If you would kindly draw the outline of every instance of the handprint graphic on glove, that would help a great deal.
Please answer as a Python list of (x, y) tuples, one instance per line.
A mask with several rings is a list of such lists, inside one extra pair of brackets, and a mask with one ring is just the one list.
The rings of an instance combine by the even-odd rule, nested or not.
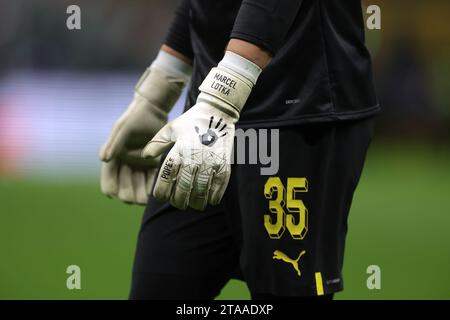
[(212, 128), (213, 123), (214, 119), (214, 116), (211, 116), (208, 129), (206, 133), (200, 134), (198, 126), (195, 126), (195, 130), (199, 135), (200, 143), (206, 146), (211, 147), (212, 147), (219, 138), (224, 136), (228, 133), (227, 132), (221, 133), (226, 127), (227, 126), (226, 122), (220, 129), (218, 129), (221, 124), (223, 120), (221, 117), (219, 121), (218, 121), (214, 128)]

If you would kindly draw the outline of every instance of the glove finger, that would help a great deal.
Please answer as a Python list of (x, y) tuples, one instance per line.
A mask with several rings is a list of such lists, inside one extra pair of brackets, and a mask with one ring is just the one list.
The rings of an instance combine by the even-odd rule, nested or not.
[(189, 206), (189, 202), (190, 196), (194, 186), (194, 182), (198, 171), (198, 166), (192, 164), (188, 165), (183, 164), (177, 177), (177, 180), (170, 201), (173, 206), (179, 209), (184, 210)]
[(146, 188), (146, 175), (145, 171), (134, 171), (132, 174), (132, 178), (133, 188), (135, 195), (135, 203), (141, 205), (146, 205), (148, 201), (148, 194)]
[(142, 154), (142, 150), (143, 149), (139, 148), (138, 149), (128, 150), (125, 154), (120, 156), (121, 161), (130, 165), (134, 168), (136, 169), (137, 168), (141, 169), (145, 171), (147, 169), (152, 167), (159, 168), (161, 160), (161, 157), (143, 159)]
[(158, 168), (155, 168), (147, 170), (146, 175), (146, 191), (148, 195), (150, 195), (152, 191), (153, 187), (155, 183), (155, 179), (157, 178), (158, 172)]
[(176, 182), (177, 176), (180, 166), (180, 158), (174, 147), (169, 153), (165, 159), (159, 171), (155, 184), (153, 192), (154, 197), (159, 200), (165, 202), (169, 201), (171, 196), (172, 190)]
[(172, 139), (171, 134), (172, 136), (172, 126), (170, 122), (161, 129), (145, 147), (142, 153), (142, 157), (147, 158), (151, 157), (154, 158), (160, 155), (164, 152), (170, 149), (175, 143)]
[(213, 180), (212, 180), (208, 202), (211, 205), (218, 205), (221, 201), (228, 185), (230, 177), (230, 166), (228, 165), (222, 170), (216, 173)]
[(122, 201), (126, 202), (127, 203), (135, 203), (135, 194), (133, 188), (132, 173), (132, 169), (127, 165), (123, 164), (120, 166), (119, 175), (119, 188), (117, 197)]
[(102, 161), (101, 165), (101, 169), (100, 180), (101, 189), (102, 193), (109, 197), (113, 197), (117, 195), (118, 189), (118, 183), (119, 165), (117, 161), (111, 161), (107, 163)]
[(211, 184), (215, 176), (215, 172), (212, 168), (208, 168), (208, 170), (204, 170), (200, 169), (196, 175), (192, 191), (191, 192), (189, 200), (189, 206), (195, 209), (203, 211), (206, 207), (210, 191)]
[(104, 146), (101, 151), (100, 156), (100, 160), (107, 162), (111, 160), (111, 159), (119, 154), (125, 143), (125, 138), (126, 130), (124, 130), (122, 121), (121, 121), (114, 125), (112, 132)]
[(107, 143), (104, 143), (101, 147), (99, 153), (99, 158), (102, 162), (106, 157), (106, 151)]

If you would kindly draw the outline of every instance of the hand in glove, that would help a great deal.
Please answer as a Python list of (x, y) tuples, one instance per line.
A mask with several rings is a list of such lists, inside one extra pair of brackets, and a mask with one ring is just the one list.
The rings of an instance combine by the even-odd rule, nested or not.
[(110, 197), (115, 197), (122, 201), (128, 203), (145, 205), (157, 174), (160, 163), (159, 158), (149, 159), (143, 159), (141, 155), (143, 146), (167, 123), (168, 114), (179, 97), (183, 88), (188, 81), (191, 67), (183, 62), (165, 52), (161, 51), (157, 59), (145, 72), (135, 87), (134, 98), (123, 115), (118, 120), (113, 127), (112, 133), (100, 151), (100, 158), (102, 162), (101, 171), (101, 189), (104, 194)]
[(188, 206), (202, 211), (208, 205), (217, 205), (221, 200), (226, 189), (230, 175), (230, 162), (234, 140), (235, 124), (238, 120), (241, 111), (261, 71), (259, 67), (248, 60), (232, 52), (227, 52), (217, 68), (213, 68), (200, 87), (201, 92), (195, 105), (182, 115), (162, 128), (147, 145), (142, 153), (145, 158), (156, 158), (165, 151), (171, 148), (160, 170), (154, 189), (154, 197), (163, 201), (169, 201), (173, 206), (185, 210)]

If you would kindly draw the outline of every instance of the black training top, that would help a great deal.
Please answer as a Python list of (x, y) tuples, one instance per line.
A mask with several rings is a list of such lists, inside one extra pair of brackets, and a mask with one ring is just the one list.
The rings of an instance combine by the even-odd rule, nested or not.
[(186, 109), (194, 104), (199, 93), (198, 88), (212, 67), (216, 66), (223, 57), (226, 46), (230, 38), (241, 39), (255, 44), (271, 52), (275, 56), (269, 66), (263, 71), (242, 112), (238, 126), (270, 127), (310, 122), (319, 122), (362, 118), (377, 113), (379, 109), (372, 78), (372, 69), (370, 55), (364, 43), (364, 24), (360, 0), (213, 0), (182, 0), (177, 9), (175, 17), (166, 39), (166, 44), (194, 60), (194, 70), (188, 96)]

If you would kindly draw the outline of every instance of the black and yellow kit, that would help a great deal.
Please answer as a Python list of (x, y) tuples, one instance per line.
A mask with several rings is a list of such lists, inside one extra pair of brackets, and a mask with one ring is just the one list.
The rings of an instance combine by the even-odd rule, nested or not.
[(165, 203), (159, 203), (151, 196), (143, 218), (135, 259), (131, 298), (214, 298), (231, 277), (241, 277), (246, 281), (253, 296), (271, 295), (285, 297), (322, 296), (343, 290), (342, 270), (348, 215), (354, 191), (360, 177), (373, 129), (373, 116), (380, 110), (373, 86), (371, 60), (364, 43), (364, 25), (360, 0), (181, 0), (165, 43), (192, 59), (194, 67), (186, 104), (187, 109), (195, 104), (199, 86), (209, 72), (221, 60), (230, 37), (240, 39), (256, 44), (273, 54), (273, 60), (262, 73), (243, 110), (237, 127), (247, 129), (279, 129), (279, 170), (275, 174), (263, 175), (259, 164), (232, 164), (230, 183), (221, 204), (201, 212), (193, 210), (181, 211)]

